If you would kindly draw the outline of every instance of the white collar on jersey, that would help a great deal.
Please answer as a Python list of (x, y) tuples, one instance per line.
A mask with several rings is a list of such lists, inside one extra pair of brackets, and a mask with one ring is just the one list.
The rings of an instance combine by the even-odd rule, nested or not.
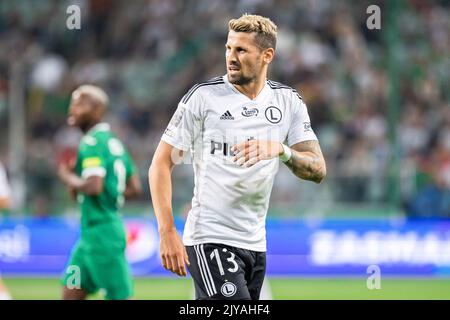
[(100, 122), (92, 127), (88, 132), (88, 134), (97, 131), (110, 131), (110, 126), (109, 124), (104, 122)]
[(245, 97), (249, 100), (254, 101), (260, 100), (264, 98), (265, 98), (266, 95), (268, 91), (268, 87), (267, 80), (265, 82), (264, 86), (257, 96), (256, 95), (255, 99), (251, 99), (247, 96), (239, 91), (233, 84), (228, 81), (228, 78), (226, 73), (223, 77), (224, 82), (236, 93)]

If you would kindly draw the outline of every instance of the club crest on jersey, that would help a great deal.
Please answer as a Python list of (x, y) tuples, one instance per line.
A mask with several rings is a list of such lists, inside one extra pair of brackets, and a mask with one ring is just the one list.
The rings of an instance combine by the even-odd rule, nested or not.
[(231, 282), (226, 282), (222, 285), (221, 290), (221, 292), (223, 296), (228, 297), (234, 296), (236, 294), (237, 290), (237, 288), (235, 284)]
[(228, 109), (220, 118), (220, 120), (233, 120), (235, 119), (232, 115)]
[(268, 121), (273, 124), (276, 124), (280, 122), (282, 118), (282, 113), (280, 109), (274, 106), (269, 106), (265, 111), (265, 116)]
[(252, 108), (248, 109), (247, 107), (243, 107), (243, 110), (241, 114), (245, 117), (252, 117), (252, 116), (256, 117), (258, 114), (259, 110), (256, 108)]

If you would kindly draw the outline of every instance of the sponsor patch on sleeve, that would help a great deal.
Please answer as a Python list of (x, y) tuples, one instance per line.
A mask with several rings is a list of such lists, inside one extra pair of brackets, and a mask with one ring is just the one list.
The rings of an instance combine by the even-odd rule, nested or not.
[(99, 167), (102, 165), (102, 162), (100, 158), (98, 157), (91, 157), (83, 160), (82, 164), (82, 168), (84, 169), (88, 168)]
[(169, 127), (171, 127), (178, 128), (181, 123), (185, 110), (185, 108), (180, 106), (177, 109), (173, 115), (169, 123)]

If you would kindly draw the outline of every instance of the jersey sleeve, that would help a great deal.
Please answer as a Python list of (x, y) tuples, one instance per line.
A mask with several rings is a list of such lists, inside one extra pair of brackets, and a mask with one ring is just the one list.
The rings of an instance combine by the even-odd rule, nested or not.
[(106, 165), (105, 150), (106, 146), (102, 144), (95, 138), (91, 136), (87, 136), (83, 138), (80, 147), (80, 154), (79, 161), (80, 171), (81, 177), (86, 179), (91, 176), (96, 176), (105, 177), (106, 173)]
[(311, 140), (318, 140), (312, 128), (310, 119), (306, 105), (303, 101), (297, 94), (293, 94), (292, 101), (293, 113), (291, 123), (288, 131), (287, 138), (287, 143), (289, 147), (300, 142)]
[(6, 172), (2, 164), (0, 164), (0, 198), (9, 198), (10, 196), (10, 187), (7, 179)]
[(203, 100), (199, 89), (193, 92), (193, 93), (185, 95), (178, 105), (178, 106), (162, 136), (161, 140), (162, 140), (176, 148), (184, 151), (188, 151), (198, 137), (201, 130), (202, 119), (201, 112), (203, 104)]

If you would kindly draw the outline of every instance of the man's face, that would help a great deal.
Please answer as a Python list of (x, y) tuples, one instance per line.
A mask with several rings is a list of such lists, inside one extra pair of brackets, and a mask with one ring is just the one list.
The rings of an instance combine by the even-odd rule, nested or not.
[(227, 74), (229, 82), (236, 85), (244, 85), (252, 82), (255, 78), (259, 77), (263, 69), (264, 63), (263, 59), (264, 51), (257, 46), (255, 39), (255, 33), (237, 32), (229, 30), (226, 46), (226, 56)]
[(93, 113), (93, 108), (91, 103), (89, 103), (88, 99), (82, 97), (78, 95), (73, 95), (69, 109), (69, 116), (67, 122), (70, 126), (74, 126), (78, 127), (84, 131), (89, 126), (92, 121)]

